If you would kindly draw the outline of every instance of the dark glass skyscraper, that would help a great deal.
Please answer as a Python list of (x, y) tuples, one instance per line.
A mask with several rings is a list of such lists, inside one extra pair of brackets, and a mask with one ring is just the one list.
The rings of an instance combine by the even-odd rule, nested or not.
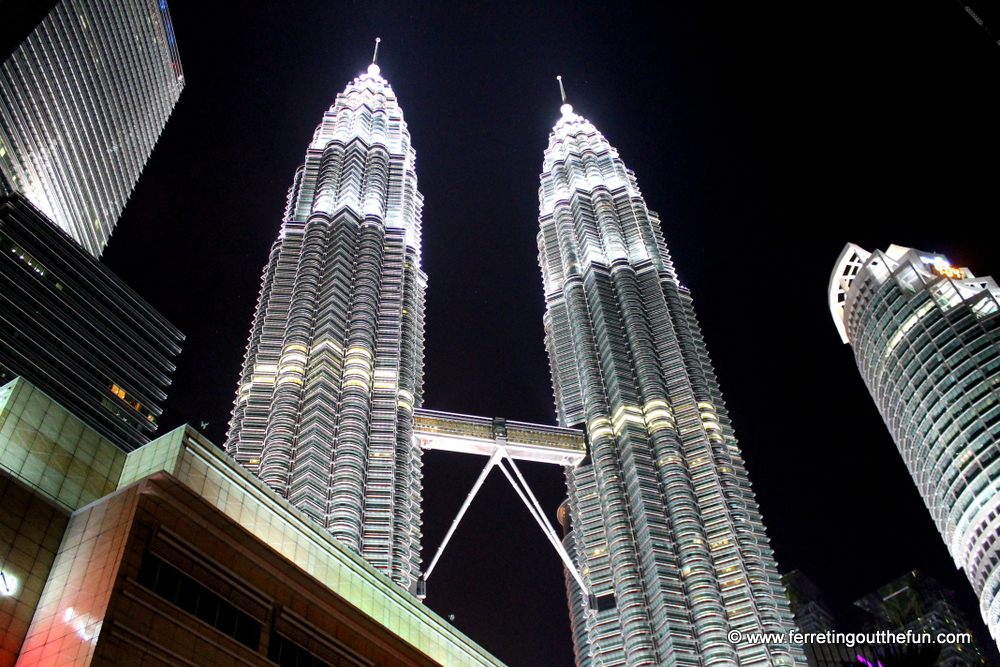
[(94, 430), (127, 452), (148, 442), (155, 431), (174, 367), (173, 358), (179, 354), (183, 335), (104, 266), (18, 194), (0, 198), (0, 385), (20, 375), (71, 411)]
[[(953, 593), (932, 578), (914, 570), (870, 593), (854, 603), (874, 616), (872, 625), (875, 629), (897, 633), (911, 632), (915, 636), (927, 635), (935, 640), (936, 646), (926, 647), (917, 644), (912, 648), (924, 648), (941, 651), (934, 667), (966, 667), (986, 664), (968, 622), (956, 604)], [(890, 646), (890, 650), (898, 647)]]
[(648, 210), (633, 176), (599, 130), (566, 105), (550, 136), (541, 174), (539, 247), (546, 302), (545, 327), (560, 425), (583, 427), (588, 437), (589, 459), (568, 471), (570, 532), (566, 540), (590, 589), (585, 595), (568, 579), (577, 664), (581, 666), (637, 666), (782, 665), (805, 664), (800, 649), (787, 644), (751, 645), (729, 642), (730, 630), (780, 632), (793, 630), (789, 608), (730, 421), (692, 308), (690, 294), (677, 279), (656, 214)]
[(417, 189), (414, 152), (397, 98), (375, 64), (353, 81), (324, 115), (290, 190), (284, 220), (263, 275), (263, 282), (227, 443), (228, 453), (315, 521), (406, 589), (419, 578), (420, 552), (421, 454), (413, 435), (413, 411), (421, 404), (425, 275), (420, 268), (422, 198)]
[(0, 66), (0, 190), (21, 192), (40, 210), (94, 256), (99, 258), (134, 186), (183, 88), (184, 81), (166, 0), (61, 0)]
[(892, 245), (885, 251), (869, 251), (848, 243), (835, 265), (829, 285), (829, 303), (835, 324), (845, 343), (851, 344), (858, 368), (942, 537), (957, 566), (964, 570), (980, 600), (980, 610), (995, 640), (1000, 636), (1000, 314), (1000, 289), (991, 277), (975, 277), (967, 268), (953, 267), (943, 255)]

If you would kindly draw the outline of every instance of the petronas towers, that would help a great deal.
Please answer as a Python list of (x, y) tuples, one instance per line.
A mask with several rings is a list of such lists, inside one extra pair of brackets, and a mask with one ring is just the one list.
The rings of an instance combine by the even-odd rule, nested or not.
[[(546, 303), (545, 327), (560, 425), (584, 430), (589, 454), (581, 464), (567, 467), (569, 532), (563, 541), (586, 587), (568, 576), (571, 617), (578, 666), (804, 665), (799, 648), (786, 644), (744, 646), (728, 641), (729, 631), (791, 631), (791, 618), (763, 525), (687, 292), (678, 281), (655, 214), (647, 209), (632, 175), (601, 133), (566, 105), (549, 139), (541, 174), (539, 247)], [(290, 189), (284, 220), (264, 275), (226, 449), (236, 460), (400, 586), (412, 589), (420, 577), (421, 449), (413, 435), (414, 411), (421, 404), (425, 275), (420, 268), (421, 207), (409, 134), (393, 91), (375, 65), (349, 85), (324, 116)]]
[(565, 104), (545, 151), (541, 178), (539, 250), (546, 299), (545, 330), (560, 425), (582, 427), (587, 437), (589, 459), (567, 471), (570, 530), (565, 540), (590, 590), (586, 596), (573, 579), (567, 578), (577, 663), (581, 665), (802, 665), (801, 651), (787, 643), (751, 645), (730, 641), (729, 632), (786, 632), (794, 626), (748, 478), (687, 291), (678, 281), (656, 214), (647, 208), (634, 177), (599, 130)]
[(421, 197), (416, 185), (415, 156), (401, 111), (391, 88), (375, 65), (352, 82), (323, 117), (290, 189), (282, 227), (264, 271), (261, 290), (226, 446), (235, 459), (398, 584), (408, 589), (418, 578), (420, 557), (421, 458), (413, 437), (413, 408), (421, 402), (425, 274), (420, 269)]

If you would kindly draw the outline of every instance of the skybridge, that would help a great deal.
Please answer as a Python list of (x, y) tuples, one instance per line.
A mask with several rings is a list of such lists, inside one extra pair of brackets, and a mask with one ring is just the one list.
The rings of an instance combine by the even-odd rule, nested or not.
[[(472, 488), (429, 565), (418, 582), (417, 595), (422, 598), (426, 596), (426, 582), (475, 496), (492, 469), (496, 467), (501, 470), (559, 555), (564, 565), (576, 580), (584, 594), (593, 599), (583, 579), (517, 466), (516, 460), (576, 467), (586, 458), (587, 451), (584, 435), (580, 430), (450, 413), (419, 409), (414, 412), (414, 439), (423, 449), (489, 456), (486, 465)], [(596, 609), (596, 603), (592, 602), (591, 607)]]
[(501, 441), (512, 459), (567, 466), (576, 466), (586, 457), (586, 448), (583, 434), (580, 430), (427, 410), (418, 408), (414, 413), (414, 436), (424, 450), (436, 450), (490, 456)]

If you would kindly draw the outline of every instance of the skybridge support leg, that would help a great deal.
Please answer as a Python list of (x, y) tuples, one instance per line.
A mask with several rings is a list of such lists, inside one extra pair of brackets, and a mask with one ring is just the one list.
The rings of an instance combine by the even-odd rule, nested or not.
[[(555, 530), (545, 516), (544, 510), (528, 486), (526, 481), (502, 442), (498, 442), (486, 465), (465, 500), (442, 542), (438, 548), (429, 566), (418, 581), (416, 586), (417, 596), (421, 599), (426, 598), (426, 583), (458, 526), (491, 470), (498, 466), (510, 483), (560, 557), (564, 565), (574, 578), (580, 587), (583, 595), (590, 597), (590, 592), (579, 571), (566, 551)], [(504, 464), (506, 458), (514, 472), (513, 476)]]
[(497, 447), (494, 451), (470, 492), (467, 496), (458, 514), (452, 523), (445, 537), (427, 569), (421, 577), (422, 587), (418, 581), (418, 590), (426, 590), (425, 583), (434, 569), (443, 552), (468, 508), (481, 487), (492, 468), (502, 460), (503, 452), (502, 448)]
[(530, 489), (514, 461), (504, 449), (504, 456), (509, 462), (522, 486), (522, 490), (506, 468), (500, 463), (500, 468), (530, 512), (562, 560), (564, 565), (576, 580), (581, 589), (583, 595), (588, 596), (589, 590), (576, 566), (572, 561), (551, 524), (545, 517), (544, 511)]

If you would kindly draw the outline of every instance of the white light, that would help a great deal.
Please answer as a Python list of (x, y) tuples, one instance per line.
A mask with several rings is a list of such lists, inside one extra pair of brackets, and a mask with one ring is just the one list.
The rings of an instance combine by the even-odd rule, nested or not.
[(9, 573), (0, 571), (0, 596), (13, 596), (16, 592), (18, 583), (16, 577)]
[(559, 108), (563, 116), (569, 116), (573, 114), (573, 107), (569, 104), (564, 104)]
[(932, 264), (936, 266), (951, 266), (947, 259), (940, 256), (934, 257), (922, 256), (921, 261), (926, 264)]
[(379, 66), (373, 63), (368, 67), (367, 71), (369, 75), (376, 76), (380, 74), (380, 70)]
[(89, 614), (83, 613), (78, 614), (73, 607), (69, 607), (64, 611), (63, 618), (63, 622), (71, 626), (82, 641), (91, 642), (98, 637), (103, 622), (93, 623), (94, 619)]

